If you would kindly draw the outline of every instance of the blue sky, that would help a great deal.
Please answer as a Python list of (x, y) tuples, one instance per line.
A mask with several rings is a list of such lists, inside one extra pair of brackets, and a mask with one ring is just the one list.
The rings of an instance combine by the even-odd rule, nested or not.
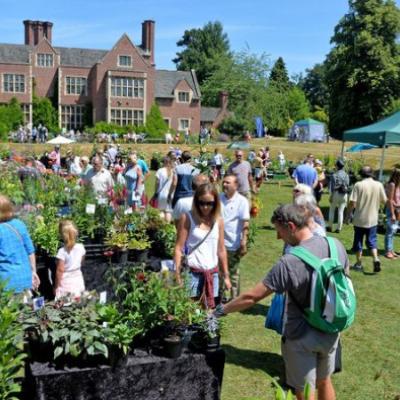
[(348, 0), (229, 0), (148, 0), (144, 1), (128, 0), (63, 0), (0, 0), (2, 12), (0, 18), (0, 43), (23, 43), (24, 37), (23, 19), (53, 21), (53, 44), (59, 46), (110, 49), (123, 33), (127, 33), (136, 44), (141, 43), (141, 22), (146, 19), (156, 20), (156, 63), (158, 69), (176, 69), (172, 60), (178, 50), (176, 43), (182, 36), (185, 29), (201, 27), (209, 21), (220, 21), (229, 37), (232, 50), (239, 51), (248, 46), (253, 53), (265, 53), (269, 55), (272, 62), (280, 56), (284, 58), (290, 74), (299, 73), (319, 62), (323, 61), (330, 48), (330, 40), (335, 26), (339, 20), (348, 10)]

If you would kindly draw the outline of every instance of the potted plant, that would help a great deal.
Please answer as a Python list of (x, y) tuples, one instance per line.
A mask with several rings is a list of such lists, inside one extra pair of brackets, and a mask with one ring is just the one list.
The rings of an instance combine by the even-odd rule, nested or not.
[(128, 260), (128, 255), (129, 243), (130, 241), (128, 232), (122, 232), (111, 230), (106, 239), (105, 244), (111, 248), (114, 252), (113, 256), (115, 256), (114, 258), (115, 262), (122, 263), (126, 263)]

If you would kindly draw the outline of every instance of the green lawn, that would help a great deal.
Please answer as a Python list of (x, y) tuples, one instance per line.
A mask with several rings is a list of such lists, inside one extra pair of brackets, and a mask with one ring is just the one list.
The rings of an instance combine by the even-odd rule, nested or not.
[[(400, 261), (387, 261), (382, 255), (382, 272), (376, 275), (372, 274), (372, 262), (368, 256), (364, 261), (365, 273), (352, 273), (358, 301), (358, 307), (356, 320), (352, 327), (342, 334), (343, 354), (343, 371), (333, 377), (338, 400), (357, 400), (400, 399), (400, 345), (399, 340), (400, 318)], [(232, 314), (225, 318), (226, 326), (223, 337), (223, 344), (227, 354), (222, 391), (222, 400), (255, 399), (274, 399), (273, 378), (280, 380), (283, 371), (283, 363), (280, 353), (280, 336), (270, 330), (264, 328), (266, 310), (270, 302), (270, 297), (246, 312)], [(276, 234), (270, 223), (270, 219), (273, 209), (280, 203), (290, 202), (291, 196), (291, 182), (280, 186), (274, 183), (264, 184), (261, 194), (263, 200), (264, 208), (257, 219), (258, 231), (255, 244), (242, 262), (241, 274), (242, 291), (251, 287), (269, 271), (282, 252), (282, 242), (276, 238)], [(345, 226), (339, 236), (347, 249), (351, 248), (353, 231), (352, 226)], [(328, 204), (327, 195), (325, 194), (320, 205), (326, 215)], [(383, 250), (383, 235), (379, 235), (379, 248)], [(400, 241), (396, 238), (395, 245), (400, 250)], [(350, 254), (350, 261), (354, 263), (354, 256)]]

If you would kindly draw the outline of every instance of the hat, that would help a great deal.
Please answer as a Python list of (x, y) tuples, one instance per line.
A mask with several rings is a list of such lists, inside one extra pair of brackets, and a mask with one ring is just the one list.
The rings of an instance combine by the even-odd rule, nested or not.
[(323, 162), (321, 160), (317, 159), (314, 161), (314, 164), (319, 165), (323, 165)]

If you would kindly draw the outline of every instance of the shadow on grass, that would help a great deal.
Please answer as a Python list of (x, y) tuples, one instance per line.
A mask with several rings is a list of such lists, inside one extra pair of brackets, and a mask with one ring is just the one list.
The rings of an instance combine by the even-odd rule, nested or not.
[(232, 364), (252, 370), (260, 370), (265, 372), (270, 376), (276, 379), (280, 386), (284, 385), (285, 378), (284, 373), (284, 362), (281, 355), (264, 351), (258, 351), (246, 349), (242, 349), (229, 345), (222, 345), (226, 353), (226, 362)]
[(269, 308), (269, 307), (265, 305), (257, 303), (257, 304), (250, 308), (246, 310), (241, 311), (242, 314), (248, 315), (252, 315), (256, 316), (260, 315), (265, 317)]
[(263, 226), (258, 226), (258, 229), (264, 230), (275, 231), (275, 227), (268, 225), (261, 225)]

